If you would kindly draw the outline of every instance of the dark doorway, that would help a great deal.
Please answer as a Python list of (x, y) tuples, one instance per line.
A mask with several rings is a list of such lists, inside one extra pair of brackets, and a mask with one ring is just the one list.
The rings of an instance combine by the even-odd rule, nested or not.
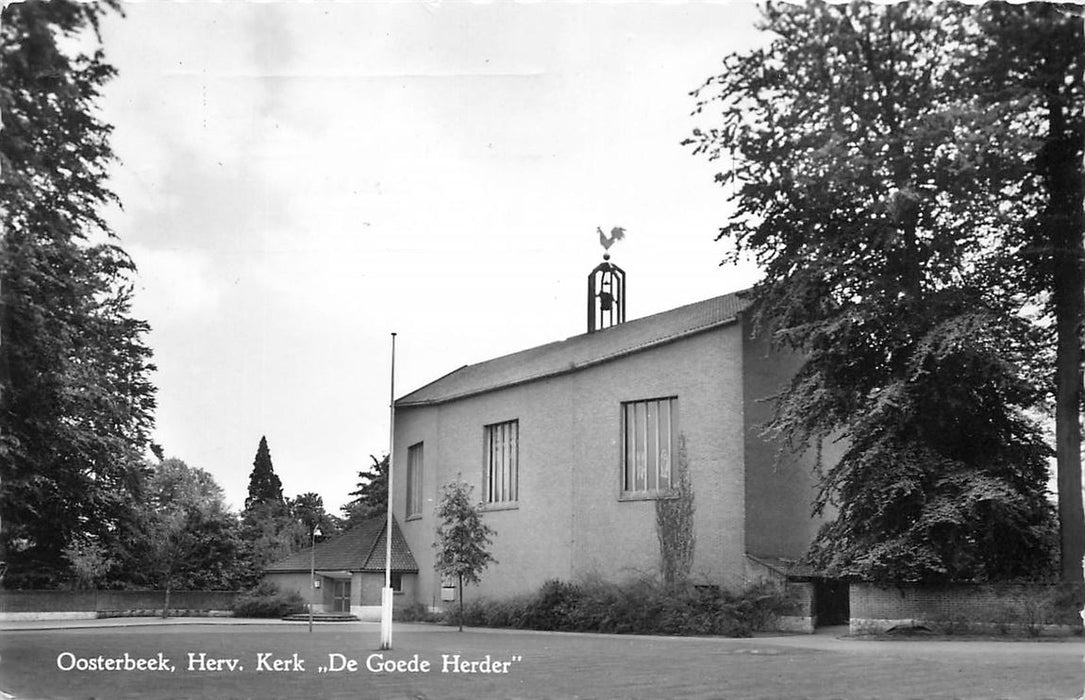
[(821, 627), (826, 626), (845, 625), (850, 623), (849, 592), (849, 587), (846, 581), (835, 579), (817, 579), (814, 583), (814, 613), (816, 617), (816, 626)]
[(350, 612), (351, 581), (347, 579), (345, 580), (335, 580), (333, 590), (333, 612)]

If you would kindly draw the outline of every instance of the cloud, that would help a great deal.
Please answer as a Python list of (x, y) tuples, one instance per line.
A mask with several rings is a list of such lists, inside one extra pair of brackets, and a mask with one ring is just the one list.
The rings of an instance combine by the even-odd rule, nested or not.
[(594, 227), (626, 226), (631, 236), (614, 254), (632, 278), (631, 318), (729, 290), (738, 281), (715, 268), (723, 249), (712, 241), (726, 212), (711, 168), (680, 148), (693, 90), (744, 37), (742, 11), (701, 4), (682, 6), (577, 4), (259, 3), (138, 3), (105, 24), (107, 54), (121, 72), (104, 95), (104, 120), (116, 126), (113, 144), (123, 162), (113, 185), (126, 204), (110, 221), (140, 267), (135, 311), (150, 322), (159, 371), (161, 438), (176, 454), (215, 473), (236, 503), (242, 498), (257, 439), (267, 433), (288, 490), (302, 492), (318, 480), (329, 507), (342, 501), (360, 456), (383, 449), (388, 331), (400, 332), (401, 386), (411, 388), (460, 365), (583, 331), (583, 280), (601, 256)]
[(139, 270), (134, 306), (137, 316), (146, 317), (152, 312), (156, 318), (178, 319), (214, 312), (220, 302), (221, 292), (215, 280), (208, 257), (203, 251), (183, 249), (156, 249), (136, 245), (129, 246), (128, 250)]

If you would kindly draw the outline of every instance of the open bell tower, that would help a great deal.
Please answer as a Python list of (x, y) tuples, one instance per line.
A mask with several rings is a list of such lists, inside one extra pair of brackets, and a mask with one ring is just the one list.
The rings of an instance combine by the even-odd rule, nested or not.
[[(626, 273), (618, 266), (610, 262), (610, 253), (605, 252), (601, 263), (592, 271), (588, 278), (587, 332), (592, 333), (624, 322), (626, 317)], [(597, 228), (602, 246), (608, 251), (610, 246), (624, 237), (624, 229), (615, 226), (609, 237)]]

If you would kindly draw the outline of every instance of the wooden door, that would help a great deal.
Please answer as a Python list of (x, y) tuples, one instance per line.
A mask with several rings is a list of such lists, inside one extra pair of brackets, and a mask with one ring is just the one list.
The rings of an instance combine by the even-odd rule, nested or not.
[(333, 608), (334, 612), (350, 612), (351, 582), (348, 578), (347, 580), (335, 580), (333, 588)]

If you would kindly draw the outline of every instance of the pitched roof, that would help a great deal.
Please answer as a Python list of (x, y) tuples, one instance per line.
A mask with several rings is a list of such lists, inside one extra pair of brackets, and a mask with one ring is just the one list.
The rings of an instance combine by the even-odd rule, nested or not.
[(606, 329), (584, 334), (472, 365), (466, 365), (400, 398), (395, 405), (402, 407), (437, 404), (523, 383), (572, 372), (737, 321), (738, 315), (749, 303), (745, 292), (735, 292), (616, 325)]
[(796, 559), (765, 555), (755, 555), (747, 552), (747, 557), (782, 576), (792, 580), (809, 580), (818, 576), (818, 571), (808, 564)]
[[(365, 520), (337, 536), (295, 553), (265, 568), (265, 572), (282, 572), (309, 571), (312, 566), (319, 570), (340, 570), (374, 572), (385, 571), (385, 532), (386, 518), (381, 516)], [(396, 521), (393, 520), (392, 555), (392, 570), (400, 572), (418, 572), (418, 567)]]

